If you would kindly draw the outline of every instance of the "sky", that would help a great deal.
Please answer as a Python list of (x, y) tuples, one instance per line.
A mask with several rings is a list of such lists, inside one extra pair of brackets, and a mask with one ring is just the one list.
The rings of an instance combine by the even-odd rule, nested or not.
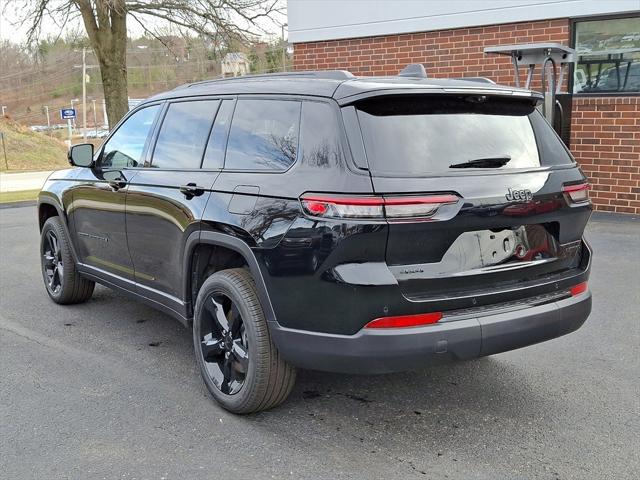
[[(9, 40), (15, 43), (21, 43), (26, 40), (28, 29), (28, 23), (20, 21), (20, 15), (22, 11), (22, 6), (29, 2), (29, 0), (19, 0), (15, 1), (4, 0), (0, 0), (0, 41), (5, 40)], [(60, 26), (50, 19), (43, 21), (42, 37), (57, 36), (61, 30)], [(135, 38), (143, 35), (144, 31), (138, 23), (134, 21), (127, 21), (129, 37)], [(266, 21), (260, 25), (264, 29), (271, 35), (279, 37), (281, 34), (281, 28), (270, 21)], [(84, 32), (84, 28), (81, 19), (78, 17), (75, 21), (69, 22), (65, 28), (65, 33), (77, 31)], [(286, 16), (281, 20), (286, 22)], [(16, 7), (19, 8), (16, 12)]]
[[(25, 4), (28, 2), (10, 2), (7, 0), (0, 0), (0, 40), (10, 40), (16, 43), (20, 43), (27, 39), (28, 24), (25, 22), (20, 22), (19, 12), (16, 12), (16, 7), (20, 7), (21, 4)], [(60, 33), (60, 26), (56, 25), (52, 20), (43, 22), (43, 36), (56, 35)], [(69, 26), (71, 30), (80, 28), (81, 24), (78, 20), (74, 24)]]

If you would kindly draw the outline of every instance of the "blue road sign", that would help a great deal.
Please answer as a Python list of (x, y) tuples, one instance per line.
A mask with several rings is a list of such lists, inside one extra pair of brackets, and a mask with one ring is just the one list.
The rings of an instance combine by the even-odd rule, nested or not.
[(65, 120), (68, 119), (72, 119), (76, 118), (76, 110), (71, 108), (67, 108), (69, 109), (61, 109), (60, 112), (61, 119)]

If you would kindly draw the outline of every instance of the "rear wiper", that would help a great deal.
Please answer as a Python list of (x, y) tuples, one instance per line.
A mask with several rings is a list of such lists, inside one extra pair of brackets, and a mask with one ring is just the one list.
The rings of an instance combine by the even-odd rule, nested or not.
[(511, 160), (511, 156), (507, 155), (502, 155), (500, 156), (474, 159), (466, 162), (458, 163), (450, 165), (449, 168), (499, 168), (507, 164)]

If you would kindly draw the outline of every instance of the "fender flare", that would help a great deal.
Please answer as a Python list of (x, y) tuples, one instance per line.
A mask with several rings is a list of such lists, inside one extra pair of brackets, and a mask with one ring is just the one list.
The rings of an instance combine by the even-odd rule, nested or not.
[(185, 256), (183, 268), (184, 290), (184, 298), (186, 302), (191, 303), (190, 300), (189, 290), (191, 277), (190, 272), (192, 255), (195, 247), (201, 244), (215, 245), (227, 248), (235, 251), (241, 255), (245, 260), (254, 279), (259, 299), (265, 315), (268, 325), (277, 324), (275, 313), (272, 305), (260, 267), (253, 251), (245, 242), (238, 238), (224, 233), (207, 231), (195, 231), (188, 236), (185, 245)]

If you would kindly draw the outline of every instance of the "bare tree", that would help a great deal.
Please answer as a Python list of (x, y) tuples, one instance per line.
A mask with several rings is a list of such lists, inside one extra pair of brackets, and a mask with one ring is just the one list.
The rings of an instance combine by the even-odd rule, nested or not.
[[(263, 20), (273, 20), (282, 13), (280, 0), (27, 0), (27, 8), (22, 15), (25, 21), (29, 22), (29, 41), (38, 39), (44, 22), (52, 20), (63, 26), (80, 16), (84, 25), (91, 46), (99, 62), (108, 117), (110, 127), (114, 125), (128, 112), (127, 73), (126, 61), (127, 43), (127, 19), (135, 21), (148, 33), (162, 41), (161, 37), (154, 33), (158, 30), (149, 24), (166, 23), (213, 39), (215, 45), (228, 45), (236, 41), (249, 40), (262, 30), (261, 24)], [(24, 4), (25, 0), (12, 0), (15, 5)]]

